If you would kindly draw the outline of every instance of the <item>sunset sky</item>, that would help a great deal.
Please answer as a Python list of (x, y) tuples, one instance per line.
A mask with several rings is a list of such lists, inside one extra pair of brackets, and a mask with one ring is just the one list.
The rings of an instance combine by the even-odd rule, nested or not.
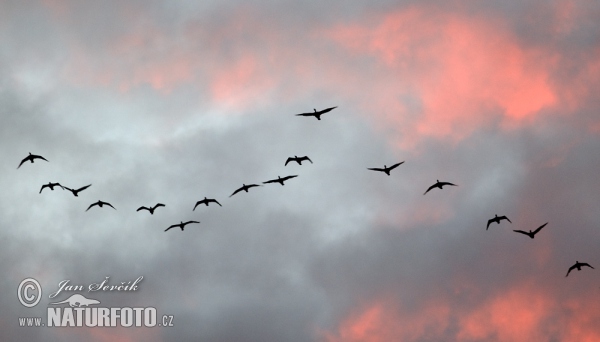
[[(476, 341), (600, 341), (600, 2), (593, 0), (459, 1), (162, 1), (0, 0), (0, 273), (0, 341), (278, 341), (305, 342)], [(75, 284), (131, 281), (145, 277), (135, 293), (80, 293), (100, 301), (103, 307), (155, 307), (159, 314), (174, 315), (174, 327), (134, 328), (19, 328), (18, 317), (45, 316), (50, 303), (68, 297), (47, 298), (63, 279)], [(32, 308), (23, 307), (17, 297), (19, 282), (31, 276), (44, 288), (40, 303)], [(269, 184), (229, 197), (238, 187), (289, 175), (299, 175), (282, 185)], [(93, 184), (77, 197), (61, 189), (38, 191), (49, 181), (73, 188)], [(294, 114), (338, 106), (319, 120)], [(366, 169), (405, 161), (388, 175)], [(576, 260), (595, 266), (564, 277)], [(438, 179), (459, 185), (422, 193)], [(313, 163), (283, 165), (293, 155), (310, 157)], [(533, 230), (549, 221), (533, 240), (512, 230)], [(29, 152), (49, 160), (18, 165)], [(205, 196), (223, 204), (192, 209)], [(194, 219), (202, 223), (165, 231), (169, 225)], [(485, 226), (497, 213), (513, 221)], [(135, 209), (164, 202), (153, 215)], [(98, 200), (110, 202), (116, 209), (87, 207)]]

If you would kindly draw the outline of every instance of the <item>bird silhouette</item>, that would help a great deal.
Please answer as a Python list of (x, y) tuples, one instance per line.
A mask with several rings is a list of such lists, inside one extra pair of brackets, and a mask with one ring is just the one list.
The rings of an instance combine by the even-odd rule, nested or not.
[(197, 201), (193, 209), (194, 210), (195, 210), (197, 206), (201, 204), (206, 204), (204, 205), (209, 206), (209, 203), (213, 202), (219, 205), (219, 206), (223, 206), (215, 199), (208, 199), (206, 196), (203, 200)]
[(243, 190), (243, 191), (248, 192), (248, 188), (249, 189), (253, 187), (257, 187), (262, 185), (253, 184), (247, 185), (243, 184), (243, 186), (234, 191), (229, 197), (231, 197), (237, 193)]
[(263, 184), (274, 183), (279, 183), (283, 186), (285, 181), (294, 178), (298, 176), (296, 175), (292, 175), (281, 178), (279, 175), (277, 179), (273, 179), (268, 181), (263, 182)]
[(48, 184), (42, 185), (41, 189), (40, 189), (39, 193), (41, 193), (44, 188), (49, 188), (53, 191), (55, 186), (59, 186), (60, 187), (64, 190), (64, 188), (61, 184), (57, 183), (53, 183), (49, 182)]
[(201, 223), (197, 221), (188, 221), (184, 223), (185, 222), (181, 221), (180, 224), (176, 224), (169, 226), (166, 230), (165, 228), (165, 232), (172, 228), (178, 227), (183, 231), (184, 231), (184, 227), (189, 224), (194, 223)]
[(316, 109), (312, 109), (315, 111), (312, 113), (306, 113), (296, 114), (296, 116), (313, 116), (317, 118), (319, 120), (321, 120), (321, 115), (326, 113), (338, 107), (336, 106), (328, 108), (318, 111)]
[(458, 185), (448, 182), (441, 182), (438, 180), (436, 180), (436, 183), (429, 187), (424, 194), (424, 195), (428, 192), (434, 188), (444, 189), (443, 188), (443, 186), (449, 185), (450, 186), (456, 186)]
[(394, 169), (400, 165), (404, 163), (404, 161), (397, 163), (389, 167), (388, 168), (385, 164), (383, 168), (368, 168), (368, 170), (378, 171), (383, 172), (389, 176), (390, 176), (390, 171)]
[(568, 269), (566, 276), (566, 278), (573, 269), (577, 269), (579, 272), (581, 269), (581, 267), (586, 266), (591, 268), (594, 269), (594, 267), (593, 267), (587, 263), (581, 263), (577, 261), (576, 262), (576, 263)]
[(75, 197), (78, 197), (78, 193), (86, 189), (92, 185), (93, 184), (89, 184), (89, 185), (82, 187), (78, 189), (72, 189), (65, 186), (63, 188), (72, 192)]
[(287, 165), (290, 161), (294, 161), (298, 163), (300, 165), (302, 165), (302, 161), (307, 160), (312, 164), (313, 163), (310, 158), (306, 156), (300, 157), (295, 156), (292, 158), (293, 157), (289, 157), (286, 161), (285, 165), (283, 166), (287, 166)]
[(526, 235), (530, 237), (532, 239), (534, 239), (534, 236), (543, 228), (549, 223), (547, 221), (546, 223), (537, 228), (535, 231), (529, 230), (529, 232), (527, 232), (520, 230), (512, 230), (515, 232), (521, 233)]
[(104, 204), (105, 205), (109, 206), (114, 209), (116, 210), (110, 203), (99, 200), (96, 202), (91, 204), (86, 210), (87, 211), (94, 206), (100, 206), (98, 207), (102, 208)]
[(165, 205), (161, 203), (158, 203), (152, 207), (148, 207), (144, 206), (139, 207), (136, 211), (144, 210), (148, 210), (152, 216), (156, 208), (161, 207), (165, 207)]
[(495, 217), (491, 219), (488, 220), (486, 230), (488, 230), (490, 224), (494, 222), (495, 222), (498, 224), (499, 224), (501, 220), (506, 220), (512, 224), (511, 220), (505, 216), (501, 216), (495, 215)]
[(39, 155), (34, 155), (30, 152), (29, 151), (29, 155), (23, 159), (22, 160), (18, 166), (17, 169), (21, 167), (21, 165), (27, 161), (29, 161), (34, 164), (34, 160), (37, 159), (41, 159), (48, 162), (48, 160), (43, 157)]

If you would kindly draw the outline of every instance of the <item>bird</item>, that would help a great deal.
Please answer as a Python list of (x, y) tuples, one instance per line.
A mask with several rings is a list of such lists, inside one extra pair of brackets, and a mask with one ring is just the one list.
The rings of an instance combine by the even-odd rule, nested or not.
[(219, 206), (223, 206), (215, 199), (208, 199), (206, 196), (203, 200), (197, 201), (193, 209), (193, 211), (195, 210), (197, 206), (201, 204), (206, 204), (204, 205), (209, 206), (209, 203), (213, 202), (219, 205)]
[(279, 175), (277, 179), (273, 179), (268, 181), (263, 182), (263, 184), (274, 183), (279, 183), (283, 186), (284, 185), (284, 181), (289, 180), (289, 179), (297, 177), (297, 175), (292, 175), (281, 178)]
[(97, 202), (91, 204), (86, 210), (87, 211), (94, 206), (98, 205), (101, 209), (102, 208), (104, 204), (105, 205), (109, 206), (114, 209), (116, 210), (110, 203), (101, 201), (102, 200), (98, 200)]
[(287, 165), (290, 161), (294, 161), (298, 163), (300, 165), (302, 165), (302, 161), (307, 160), (312, 164), (313, 163), (311, 159), (310, 158), (306, 156), (300, 157), (295, 156), (292, 158), (293, 157), (289, 157), (286, 161), (285, 165), (283, 166), (287, 166)]
[(431, 190), (436, 187), (440, 189), (443, 189), (443, 186), (448, 185), (452, 186), (456, 186), (458, 185), (448, 182), (441, 182), (438, 180), (436, 180), (436, 183), (429, 187), (424, 194), (424, 195)]
[(201, 223), (198, 221), (188, 221), (184, 223), (185, 222), (181, 221), (180, 224), (176, 224), (169, 226), (166, 230), (165, 228), (165, 232), (172, 228), (179, 227), (183, 232), (184, 230), (185, 225), (192, 223)]
[(253, 184), (247, 185), (243, 184), (243, 186), (234, 191), (229, 197), (231, 197), (237, 193), (243, 190), (246, 192), (248, 192), (248, 188), (249, 189), (253, 187), (257, 187), (262, 185)]
[(321, 120), (321, 115), (326, 113), (338, 107), (336, 106), (328, 108), (318, 111), (316, 109), (312, 109), (315, 111), (312, 113), (306, 113), (296, 114), (296, 116), (313, 116), (317, 118), (319, 120)]
[(53, 183), (49, 182), (48, 184), (42, 185), (41, 189), (40, 189), (39, 193), (41, 193), (44, 188), (49, 188), (53, 191), (55, 186), (59, 186), (60, 187), (64, 190), (64, 187), (59, 183)]
[(21, 165), (27, 161), (29, 161), (34, 164), (34, 160), (37, 159), (41, 159), (48, 162), (48, 160), (43, 157), (39, 155), (34, 155), (30, 152), (29, 151), (29, 155), (22, 160), (17, 168), (17, 169), (21, 167)]
[(152, 207), (148, 207), (144, 206), (139, 207), (136, 211), (144, 210), (144, 209), (149, 211), (152, 216), (156, 208), (161, 207), (165, 207), (165, 205), (161, 203), (158, 203)]
[(78, 197), (78, 193), (86, 189), (92, 185), (93, 184), (88, 184), (90, 185), (87, 185), (78, 189), (72, 189), (65, 186), (63, 188), (72, 192), (75, 197)]
[(586, 266), (591, 268), (594, 269), (594, 267), (593, 267), (587, 263), (581, 263), (577, 261), (576, 262), (576, 263), (568, 269), (566, 276), (566, 278), (573, 269), (578, 269), (576, 270), (580, 271), (582, 266)]
[(390, 175), (390, 171), (402, 164), (405, 162), (403, 161), (398, 163), (397, 163), (389, 167), (388, 168), (385, 164), (383, 168), (368, 168), (368, 170), (378, 171), (386, 173), (389, 177)]
[(497, 222), (495, 223), (499, 224), (501, 220), (506, 220), (512, 224), (511, 220), (505, 216), (499, 216), (495, 215), (495, 217), (491, 219), (488, 220), (486, 230), (488, 230), (489, 226), (492, 222)]
[(532, 239), (534, 239), (534, 236), (543, 228), (549, 223), (547, 221), (546, 223), (542, 225), (539, 227), (534, 231), (529, 230), (529, 232), (527, 232), (520, 230), (512, 230), (515, 232), (521, 233), (526, 235), (530, 237)]

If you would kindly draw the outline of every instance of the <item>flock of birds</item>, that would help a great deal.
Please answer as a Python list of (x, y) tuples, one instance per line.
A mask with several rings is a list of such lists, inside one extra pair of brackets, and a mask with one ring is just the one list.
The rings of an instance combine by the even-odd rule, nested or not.
[[(54, 183), (50, 182), (41, 186), (40, 194), (46, 187), (53, 191), (55, 187), (59, 187), (72, 193), (76, 198), (80, 192), (85, 190), (91, 186), (91, 184), (75, 189), (64, 186), (59, 183)], [(336, 106), (317, 111), (316, 109), (312, 112), (296, 114), (296, 116), (313, 116), (320, 121), (322, 115), (331, 111), (338, 107)], [(381, 168), (374, 167), (366, 169), (374, 171), (382, 172), (389, 176), (391, 175), (391, 171), (404, 163), (404, 161), (389, 166), (385, 165)], [(33, 163), (38, 159), (48, 162), (48, 160), (42, 156), (33, 154), (29, 151), (29, 155), (20, 162), (17, 169), (27, 162)], [(532, 239), (549, 223), (547, 222), (532, 231), (512, 230), (515, 232), (526, 235)], [(279, 177), (261, 183), (265, 184), (278, 183), (283, 186), (285, 181), (298, 177), (298, 175), (291, 175), (284, 177)], [(445, 186), (458, 186), (450, 182), (436, 180), (436, 183), (427, 188), (424, 195), (433, 189), (437, 188), (441, 189)], [(312, 160), (307, 156), (300, 157), (296, 156), (287, 158), (284, 166), (291, 162), (296, 162), (299, 166), (304, 161), (308, 161), (312, 164)], [(247, 193), (251, 188), (263, 186), (259, 184), (244, 184), (236, 190), (228, 197), (232, 197), (242, 191)], [(214, 203), (220, 206), (222, 206), (216, 199), (204, 197), (204, 199), (197, 201), (192, 210), (194, 211), (199, 205), (203, 204), (208, 207), (210, 203)], [(490, 224), (495, 223), (499, 225), (501, 221), (505, 220), (512, 224), (512, 221), (506, 216), (496, 216), (488, 220), (486, 230), (489, 229)], [(187, 224), (199, 224), (199, 221), (190, 220), (190, 221), (174, 224), (165, 229), (165, 232), (173, 228), (180, 228), (182, 232)], [(583, 262), (576, 261), (576, 263), (569, 267), (566, 278), (572, 270), (576, 269), (580, 271), (582, 267), (588, 267), (594, 269), (590, 264)], [(147, 210), (152, 216), (157, 208), (167, 206), (164, 204), (158, 203), (151, 207), (141, 206), (135, 211)], [(99, 200), (90, 204), (86, 211), (95, 206), (101, 207), (108, 206), (116, 210), (114, 206), (107, 202)]]

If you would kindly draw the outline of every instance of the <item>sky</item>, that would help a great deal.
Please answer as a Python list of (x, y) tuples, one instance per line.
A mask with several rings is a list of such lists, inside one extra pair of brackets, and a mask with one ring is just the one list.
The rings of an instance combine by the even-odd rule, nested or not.
[[(330, 342), (447, 341), (600, 341), (600, 179), (600, 3), (591, 0), (461, 1), (222, 1), (154, 1), (4, 0), (0, 2), (0, 260), (0, 341), (305, 341)], [(19, 327), (19, 317), (46, 317), (46, 310), (75, 292), (100, 301), (102, 307), (151, 307), (174, 318), (171, 327)], [(34, 277), (42, 287), (39, 305), (28, 309), (17, 299), (19, 284)], [(88, 292), (87, 286), (108, 278), (111, 285), (142, 277), (136, 292)], [(61, 188), (38, 190), (50, 181), (72, 188), (93, 184), (76, 197)], [(49, 298), (63, 279), (86, 288)], [(367, 169), (402, 162), (389, 176)], [(294, 115), (337, 106), (319, 119)], [(284, 165), (288, 157), (308, 155), (313, 163)], [(16, 166), (31, 152), (49, 160)], [(533, 240), (512, 230), (533, 230), (548, 222)], [(458, 184), (423, 194), (437, 180)], [(578, 260), (596, 267), (565, 273)], [(297, 174), (282, 186), (262, 181)], [(218, 205), (192, 207), (205, 197), (218, 199)], [(244, 183), (262, 186), (228, 197)], [(201, 222), (165, 232), (170, 225), (191, 220)], [(164, 203), (153, 215), (136, 208)], [(114, 209), (87, 206), (99, 200), (112, 203)], [(512, 220), (485, 226), (495, 214)]]

